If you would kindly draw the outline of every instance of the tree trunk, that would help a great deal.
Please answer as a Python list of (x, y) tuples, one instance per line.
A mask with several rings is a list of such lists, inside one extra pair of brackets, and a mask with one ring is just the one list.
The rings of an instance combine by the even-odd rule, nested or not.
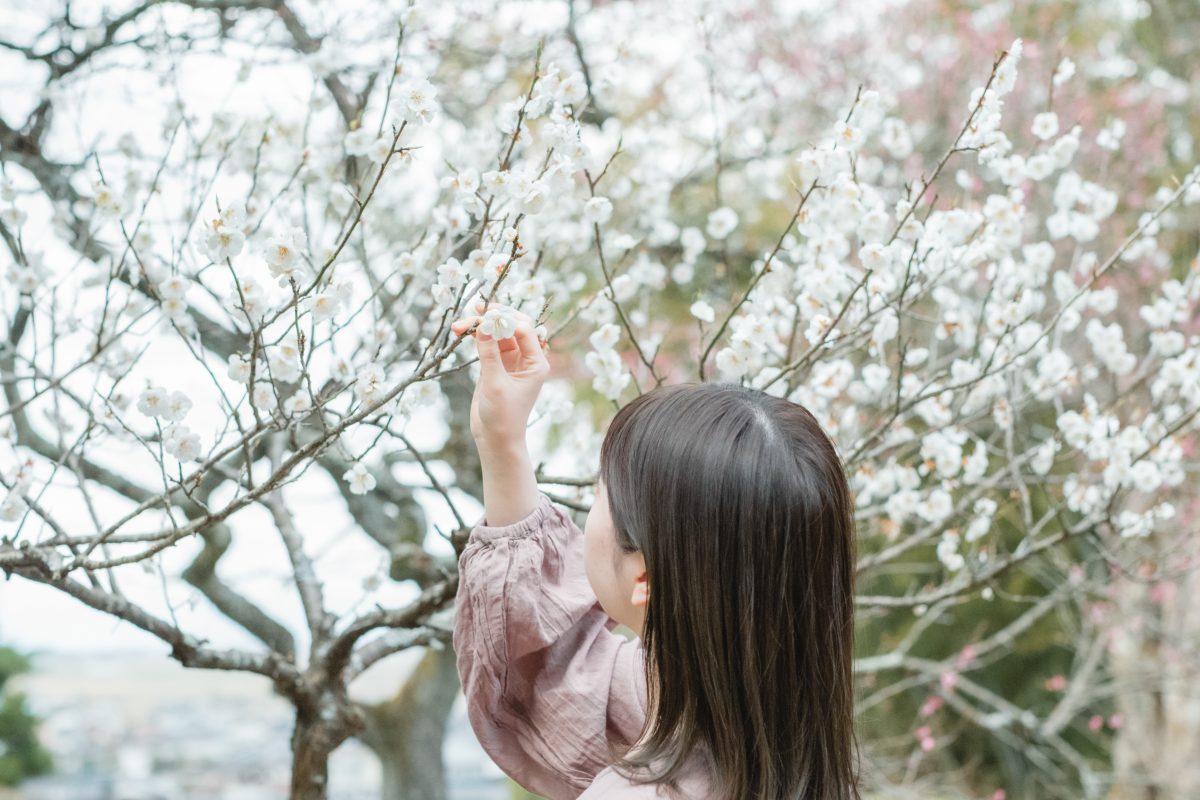
[(300, 711), (297, 716), (297, 720), (292, 739), (293, 758), (290, 796), (291, 800), (325, 800), (328, 781), (328, 760), (333, 748), (329, 732), (317, 721)]
[(291, 741), (293, 759), (289, 800), (326, 800), (328, 788), (328, 762), (332, 752), (357, 730), (361, 728), (361, 719), (347, 703), (338, 701), (330, 696), (326, 696), (298, 705), (296, 722)]
[(447, 647), (441, 650), (429, 648), (396, 696), (381, 704), (363, 707), (366, 725), (359, 738), (373, 750), (381, 761), (383, 776), (382, 800), (444, 800), (447, 795), (442, 750), (449, 712), (458, 694), (459, 684), (453, 649)]

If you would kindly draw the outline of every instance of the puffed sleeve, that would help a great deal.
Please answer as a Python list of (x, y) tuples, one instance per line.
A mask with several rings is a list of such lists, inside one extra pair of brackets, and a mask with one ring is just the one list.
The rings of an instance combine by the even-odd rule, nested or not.
[(611, 632), (616, 623), (604, 612), (591, 589), (584, 570), (583, 532), (541, 491), (536, 506), (525, 518), (506, 526), (488, 526), (484, 516), (474, 525), (460, 560), (453, 639), (459, 675), (466, 698), (469, 720), (484, 750), (503, 771), (527, 789), (552, 800), (578, 797), (609, 762), (607, 739), (620, 747), (630, 747), (640, 732), (645, 716), (644, 652), (639, 641)]

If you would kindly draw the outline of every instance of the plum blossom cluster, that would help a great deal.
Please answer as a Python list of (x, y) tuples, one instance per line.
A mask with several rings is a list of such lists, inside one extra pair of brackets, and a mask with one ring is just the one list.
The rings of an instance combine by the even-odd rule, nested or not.
[(233, 205), (222, 210), (219, 215), (208, 220), (203, 233), (202, 244), (205, 254), (214, 262), (222, 262), (240, 254), (245, 246), (247, 236), (253, 229), (243, 206)]
[(181, 422), (194, 405), (189, 396), (179, 391), (167, 391), (161, 387), (152, 385), (139, 395), (137, 403), (138, 410), (155, 420), (167, 423), (162, 429), (161, 439), (165, 452), (181, 461), (190, 461), (199, 458), (201, 454), (201, 441), (199, 436)]
[(588, 337), (593, 349), (584, 356), (584, 364), (593, 374), (593, 388), (605, 397), (616, 400), (632, 380), (630, 375), (615, 347), (620, 337), (620, 329), (615, 323), (606, 323)]

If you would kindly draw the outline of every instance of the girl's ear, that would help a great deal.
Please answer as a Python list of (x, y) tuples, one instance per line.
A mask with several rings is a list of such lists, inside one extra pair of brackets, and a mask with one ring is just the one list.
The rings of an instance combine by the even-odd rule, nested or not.
[(631, 598), (631, 604), (635, 607), (644, 607), (648, 601), (649, 593), (649, 588), (647, 574), (644, 565), (634, 577), (634, 583)]

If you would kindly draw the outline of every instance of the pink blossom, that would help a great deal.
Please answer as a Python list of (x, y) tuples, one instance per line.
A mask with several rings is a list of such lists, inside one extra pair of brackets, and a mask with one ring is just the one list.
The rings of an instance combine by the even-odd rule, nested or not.
[(955, 662), (956, 665), (960, 670), (974, 663), (976, 657), (976, 650), (972, 644), (968, 644), (962, 648)]
[(1153, 603), (1162, 604), (1167, 602), (1174, 598), (1178, 588), (1176, 584), (1166, 581), (1159, 581), (1152, 585), (1149, 594), (1149, 598)]

